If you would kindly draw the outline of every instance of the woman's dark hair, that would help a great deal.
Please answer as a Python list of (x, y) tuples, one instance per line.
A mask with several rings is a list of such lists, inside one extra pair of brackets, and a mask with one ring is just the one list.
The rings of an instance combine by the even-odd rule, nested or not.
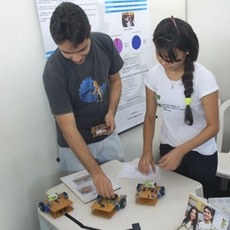
[(55, 43), (58, 45), (67, 40), (69, 41), (75, 46), (79, 45), (81, 43), (90, 36), (90, 32), (91, 28), (86, 14), (85, 13), (82, 8), (75, 4), (70, 2), (64, 2), (59, 5), (56, 8), (53, 13), (51, 17), (50, 24), (50, 29), (51, 35)]
[[(191, 26), (186, 22), (180, 19), (171, 17), (172, 18), (167, 18), (161, 21), (157, 26), (154, 32), (153, 37), (153, 41), (155, 45), (157, 53), (164, 59), (165, 53), (166, 53), (169, 60), (172, 63), (177, 61), (177, 56), (176, 49), (186, 52), (186, 57), (185, 61), (184, 74), (182, 80), (185, 89), (184, 92), (185, 97), (190, 99), (193, 92), (193, 81), (194, 63), (197, 59), (199, 50), (199, 42), (197, 37)], [(193, 117), (190, 105), (190, 103), (186, 103), (185, 112), (185, 123), (189, 125), (193, 125)]]
[(188, 212), (187, 212), (186, 216), (183, 221), (183, 225), (184, 223), (188, 223), (190, 220), (190, 216), (192, 211), (195, 210), (196, 212), (196, 216), (194, 220), (193, 220), (191, 224), (193, 229), (194, 230), (196, 230), (197, 225), (198, 221), (198, 210), (194, 205), (193, 208), (192, 206)]

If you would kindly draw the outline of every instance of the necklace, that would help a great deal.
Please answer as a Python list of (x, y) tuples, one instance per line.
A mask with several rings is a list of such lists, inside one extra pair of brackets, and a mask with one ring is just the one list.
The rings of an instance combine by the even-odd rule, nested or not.
[(175, 71), (177, 72), (173, 71), (166, 72), (166, 75), (170, 82), (171, 88), (171, 89), (175, 89), (174, 88), (180, 81), (183, 75), (183, 70), (182, 72), (179, 70)]
[(172, 89), (174, 89), (174, 87), (177, 83), (177, 81), (174, 81), (170, 80), (171, 88)]

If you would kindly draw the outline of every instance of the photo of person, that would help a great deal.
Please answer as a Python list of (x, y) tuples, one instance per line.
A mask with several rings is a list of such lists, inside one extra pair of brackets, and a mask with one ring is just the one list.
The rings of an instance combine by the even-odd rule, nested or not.
[(123, 27), (130, 27), (135, 25), (134, 22), (134, 13), (132, 12), (124, 12), (126, 13), (122, 13), (122, 23)]
[(213, 224), (213, 219), (215, 214), (215, 210), (212, 208), (206, 205), (205, 207), (204, 205), (203, 212), (203, 222), (202, 220), (199, 224), (199, 230), (204, 230), (208, 229), (213, 230), (217, 230), (217, 229)]
[(187, 213), (182, 223), (182, 228), (179, 229), (183, 229), (196, 230), (200, 229), (198, 227), (198, 213), (199, 213), (198, 209), (194, 206), (192, 206)]

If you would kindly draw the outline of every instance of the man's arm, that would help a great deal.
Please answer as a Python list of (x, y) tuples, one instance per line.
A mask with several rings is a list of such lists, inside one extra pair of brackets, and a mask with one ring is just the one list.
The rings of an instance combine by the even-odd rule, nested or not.
[(121, 95), (122, 85), (120, 76), (119, 72), (117, 73), (109, 76), (109, 104), (108, 111), (105, 117), (105, 121), (107, 125), (110, 128), (110, 132), (111, 134), (116, 127), (115, 124), (115, 116), (120, 99)]
[(99, 194), (106, 197), (113, 197), (114, 195), (111, 182), (103, 172), (99, 165), (98, 164), (93, 157), (87, 146), (87, 145), (78, 130), (76, 124), (75, 119), (73, 113), (67, 113), (69, 114), (57, 115), (55, 116), (56, 122), (57, 120), (58, 125), (61, 130), (64, 137), (72, 151), (74, 152), (76, 156), (86, 169), (91, 175), (94, 181), (95, 186), (98, 193)]

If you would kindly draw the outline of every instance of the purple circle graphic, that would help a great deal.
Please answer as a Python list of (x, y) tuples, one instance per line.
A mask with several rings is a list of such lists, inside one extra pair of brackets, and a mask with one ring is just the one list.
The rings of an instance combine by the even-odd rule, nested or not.
[(123, 45), (122, 41), (118, 38), (117, 37), (114, 41), (114, 43), (119, 53), (121, 53), (122, 49), (123, 49)]

